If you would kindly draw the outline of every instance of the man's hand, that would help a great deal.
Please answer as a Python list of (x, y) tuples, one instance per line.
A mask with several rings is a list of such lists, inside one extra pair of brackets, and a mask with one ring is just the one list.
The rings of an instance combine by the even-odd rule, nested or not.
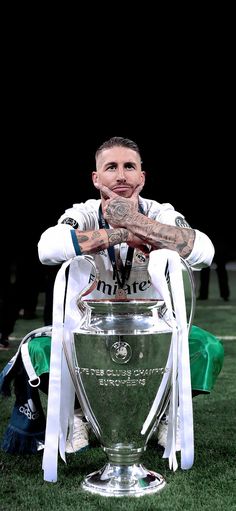
[(131, 197), (127, 198), (122, 197), (117, 194), (104, 185), (97, 183), (95, 186), (100, 190), (103, 196), (107, 197), (103, 210), (104, 218), (114, 227), (126, 227), (126, 223), (129, 218), (138, 212), (138, 196), (144, 185), (144, 184), (137, 185)]
[(151, 247), (144, 243), (142, 239), (128, 231), (128, 238), (126, 242), (129, 246), (140, 250), (146, 255), (149, 254), (150, 250)]

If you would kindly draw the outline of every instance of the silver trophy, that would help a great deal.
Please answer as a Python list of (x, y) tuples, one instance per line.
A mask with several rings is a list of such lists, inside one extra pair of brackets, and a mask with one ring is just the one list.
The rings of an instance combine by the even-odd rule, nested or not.
[[(140, 459), (146, 448), (149, 439), (168, 406), (171, 384), (171, 368), (167, 364), (171, 342), (172, 330), (163, 318), (163, 301), (151, 300), (78, 300), (78, 306), (83, 319), (80, 328), (73, 334), (72, 349), (72, 358), (67, 358), (70, 371), (77, 395), (85, 415), (108, 457), (108, 462), (99, 470), (88, 475), (82, 483), (83, 489), (89, 492), (106, 496), (141, 496), (157, 492), (164, 488), (166, 483), (162, 475), (144, 467)], [(164, 377), (167, 383), (160, 402), (152, 417), (147, 431), (142, 435), (142, 429)]]

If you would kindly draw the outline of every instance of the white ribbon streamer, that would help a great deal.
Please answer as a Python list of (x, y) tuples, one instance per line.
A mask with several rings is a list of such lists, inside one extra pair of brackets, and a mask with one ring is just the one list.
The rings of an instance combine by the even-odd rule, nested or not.
[[(91, 267), (87, 263), (83, 256), (78, 256), (63, 263), (56, 277), (54, 286), (53, 307), (53, 321), (51, 347), (49, 386), (45, 443), (43, 460), (44, 480), (51, 482), (57, 482), (58, 446), (60, 449), (60, 455), (65, 462), (65, 447), (68, 425), (73, 423), (74, 389), (63, 349), (63, 337), (68, 348), (70, 343), (68, 337), (79, 324), (80, 320), (80, 314), (77, 308), (71, 306), (72, 301), (76, 302), (76, 298), (82, 289), (87, 286)], [(64, 307), (66, 284), (66, 280), (65, 271), (69, 265), (74, 269), (69, 271), (67, 290), (67, 295), (65, 307), (65, 330), (64, 327)]]

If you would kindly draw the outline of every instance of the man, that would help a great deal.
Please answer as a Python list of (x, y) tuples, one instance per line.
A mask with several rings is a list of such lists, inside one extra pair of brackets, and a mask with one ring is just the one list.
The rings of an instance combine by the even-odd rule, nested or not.
[[(59, 264), (79, 254), (92, 254), (99, 272), (99, 278), (96, 288), (86, 297), (89, 299), (116, 298), (156, 298), (156, 291), (151, 282), (148, 272), (149, 252), (154, 249), (166, 248), (177, 251), (181, 257), (187, 261), (191, 267), (198, 268), (209, 266), (214, 256), (214, 248), (211, 241), (206, 234), (190, 228), (182, 214), (178, 212), (169, 204), (160, 204), (153, 200), (141, 198), (139, 194), (145, 183), (145, 173), (142, 169), (142, 162), (138, 146), (133, 141), (120, 137), (113, 137), (101, 145), (95, 154), (96, 170), (91, 173), (94, 186), (100, 191), (101, 200), (90, 199), (84, 203), (76, 204), (62, 215), (57, 225), (46, 230), (42, 235), (38, 245), (40, 261), (44, 264)], [(164, 435), (163, 441), (163, 429), (159, 433), (159, 441), (163, 446), (166, 441), (166, 422), (163, 421)], [(81, 443), (75, 442), (78, 448), (86, 446), (88, 442), (87, 436)], [(199, 381), (197, 390), (209, 392), (211, 388), (199, 388)], [(74, 426), (80, 430), (81, 417)], [(90, 283), (95, 279), (95, 275), (91, 274), (89, 279)], [(83, 428), (82, 437), (84, 434), (84, 423)]]
[[(96, 152), (96, 170), (92, 174), (94, 186), (100, 191), (101, 200), (89, 200), (84, 203), (76, 204), (65, 212), (60, 219), (58, 225), (47, 229), (42, 235), (38, 245), (40, 261), (44, 264), (58, 264), (78, 254), (93, 254), (100, 273), (100, 280), (96, 289), (91, 297), (104, 299), (104, 295), (114, 297), (119, 289), (126, 293), (129, 298), (140, 294), (142, 298), (153, 297), (153, 289), (147, 273), (148, 259), (148, 253), (153, 249), (166, 248), (177, 251), (191, 266), (199, 268), (210, 265), (214, 254), (214, 248), (210, 240), (204, 233), (190, 228), (182, 214), (176, 212), (170, 204), (160, 204), (153, 200), (141, 198), (139, 194), (145, 183), (145, 173), (142, 169), (142, 164), (138, 146), (132, 141), (118, 137), (113, 137), (102, 145)], [(146, 278), (142, 282), (137, 278), (137, 274)], [(135, 249), (128, 251), (128, 246)], [(115, 247), (113, 251), (109, 249)]]

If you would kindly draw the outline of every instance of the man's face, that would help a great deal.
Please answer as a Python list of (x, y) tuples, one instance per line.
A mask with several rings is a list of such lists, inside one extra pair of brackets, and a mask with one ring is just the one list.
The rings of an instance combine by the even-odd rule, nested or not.
[(138, 185), (145, 182), (145, 175), (141, 168), (141, 162), (140, 157), (136, 151), (125, 147), (116, 146), (112, 148), (104, 150), (100, 153), (97, 159), (97, 171), (92, 173), (93, 184), (97, 183), (104, 185), (117, 194), (127, 198), (131, 197), (134, 190)]

